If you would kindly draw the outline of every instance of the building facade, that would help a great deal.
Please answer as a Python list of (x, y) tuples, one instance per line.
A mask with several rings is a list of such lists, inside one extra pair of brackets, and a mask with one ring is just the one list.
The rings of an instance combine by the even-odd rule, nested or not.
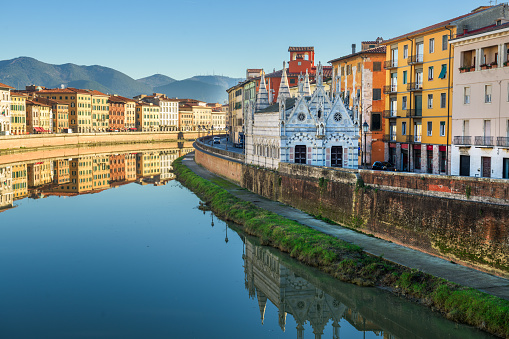
[(159, 125), (160, 119), (159, 115), (160, 110), (159, 106), (148, 103), (139, 100), (136, 104), (136, 127), (138, 131), (159, 131)]
[(10, 129), (11, 119), (11, 104), (12, 106), (11, 97), (11, 92), (14, 88), (10, 86), (0, 83), (0, 135), (10, 134), (11, 127)]
[(26, 128), (29, 133), (52, 133), (52, 114), (51, 106), (44, 103), (35, 101), (27, 100), (26, 103), (27, 116), (26, 117)]
[(109, 104), (109, 131), (122, 131), (126, 130), (125, 121), (126, 101), (117, 96), (109, 96), (108, 102)]
[(109, 96), (103, 93), (96, 90), (88, 90), (91, 96), (91, 108), (92, 120), (91, 118), (92, 126), (92, 132), (105, 132), (110, 129), (109, 124)]
[(508, 57), (509, 41), (509, 23), (501, 24), (486, 29), (465, 35), (451, 41), (454, 48), (454, 89), (452, 119), (452, 129), (453, 141), (451, 170), (453, 175), (500, 178), (509, 179), (509, 61)]
[(11, 99), (12, 103), (11, 106), (11, 115), (10, 134), (18, 135), (22, 135), (27, 133), (26, 126), (26, 101), (28, 96), (26, 94), (18, 92), (11, 92)]

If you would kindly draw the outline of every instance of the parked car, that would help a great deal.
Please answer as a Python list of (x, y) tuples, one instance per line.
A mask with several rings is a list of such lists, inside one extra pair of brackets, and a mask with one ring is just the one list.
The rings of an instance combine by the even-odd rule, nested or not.
[(220, 144), (220, 138), (218, 137), (213, 137), (213, 144)]
[(244, 144), (243, 146), (243, 143), (239, 143), (241, 142), (237, 143), (234, 143), (234, 147), (239, 148), (243, 148)]
[(395, 167), (389, 162), (385, 162), (375, 161), (372, 166), (372, 170), (376, 170), (395, 171)]

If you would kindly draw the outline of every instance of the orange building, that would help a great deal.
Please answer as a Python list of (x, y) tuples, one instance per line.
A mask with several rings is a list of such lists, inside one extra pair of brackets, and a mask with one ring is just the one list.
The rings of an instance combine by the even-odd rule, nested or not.
[[(348, 55), (329, 61), (332, 65), (334, 77), (332, 85), (335, 95), (340, 95), (343, 99), (345, 106), (357, 114), (360, 122), (361, 136), (359, 157), (359, 164), (369, 165), (376, 161), (384, 161), (385, 157), (384, 134), (385, 122), (383, 113), (385, 108), (384, 88), (386, 76), (383, 66), (386, 59), (386, 46), (379, 46), (372, 48), (368, 48)], [(365, 122), (368, 126), (368, 132), (364, 133), (361, 128)], [(363, 47), (372, 45), (363, 42)], [(374, 43), (382, 42), (381, 37)]]
[(126, 180), (126, 171), (125, 156), (126, 155), (123, 154), (119, 155), (111, 155), (109, 156), (110, 172), (110, 180), (113, 182), (121, 182)]
[(125, 131), (125, 111), (126, 101), (122, 97), (116, 96), (110, 96), (108, 101), (109, 103), (109, 126), (110, 130), (114, 130)]

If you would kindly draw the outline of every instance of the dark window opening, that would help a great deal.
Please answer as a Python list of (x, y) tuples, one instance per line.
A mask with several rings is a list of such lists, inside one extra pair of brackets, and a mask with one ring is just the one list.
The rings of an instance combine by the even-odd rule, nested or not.
[(373, 65), (373, 71), (381, 71), (381, 62), (374, 62)]
[(343, 150), (341, 146), (335, 146), (331, 147), (331, 166), (334, 167), (342, 167), (342, 154)]
[(306, 146), (304, 145), (296, 145), (295, 148), (295, 163), (305, 164), (306, 162)]
[(379, 88), (374, 88), (373, 91), (373, 100), (381, 100), (381, 89)]
[(371, 118), (371, 131), (377, 131), (381, 130), (381, 113), (372, 113)]

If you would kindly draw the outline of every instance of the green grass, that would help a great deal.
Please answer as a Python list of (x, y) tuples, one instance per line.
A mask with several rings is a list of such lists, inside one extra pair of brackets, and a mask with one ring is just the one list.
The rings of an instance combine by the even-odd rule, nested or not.
[(177, 179), (194, 192), (209, 205), (217, 216), (241, 225), (244, 231), (260, 238), (262, 244), (272, 246), (290, 254), (304, 263), (318, 268), (336, 278), (366, 286), (383, 286), (438, 310), (452, 320), (474, 326), (496, 335), (509, 337), (509, 301), (486, 294), (473, 289), (461, 286), (416, 270), (412, 270), (389, 262), (380, 257), (370, 256), (363, 252), (361, 247), (346, 242), (320, 232), (271, 212), (258, 208), (253, 204), (237, 198), (220, 186), (231, 187), (232, 183), (222, 179), (214, 179), (215, 183), (206, 180), (193, 173), (187, 166), (182, 165), (182, 157), (174, 161), (173, 166)]

